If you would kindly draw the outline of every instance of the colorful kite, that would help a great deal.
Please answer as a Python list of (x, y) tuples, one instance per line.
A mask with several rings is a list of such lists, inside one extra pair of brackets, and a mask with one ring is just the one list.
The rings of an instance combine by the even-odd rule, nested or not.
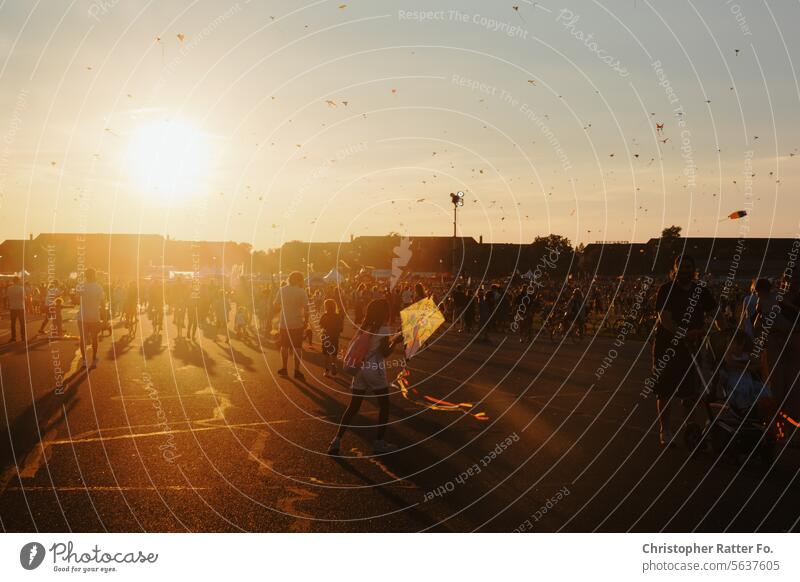
[(427, 297), (411, 305), (400, 312), (405, 349), (407, 358), (413, 357), (422, 346), (445, 321), (444, 316), (431, 298)]
[(454, 412), (458, 412), (469, 415), (477, 420), (485, 422), (490, 418), (483, 412), (474, 412), (475, 405), (472, 403), (453, 403), (420, 393), (415, 387), (411, 386), (409, 379), (410, 373), (407, 369), (403, 369), (397, 376), (393, 383), (393, 387), (398, 389), (406, 400), (428, 409), (437, 411)]
[(730, 214), (726, 217), (720, 220), (720, 222), (724, 221), (728, 219), (735, 220), (745, 217), (748, 214), (746, 210), (739, 210)]

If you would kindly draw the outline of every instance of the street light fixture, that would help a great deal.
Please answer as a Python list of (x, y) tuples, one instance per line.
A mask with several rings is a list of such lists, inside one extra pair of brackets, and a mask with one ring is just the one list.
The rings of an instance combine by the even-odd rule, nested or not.
[(452, 273), (455, 278), (456, 272), (456, 249), (457, 227), (457, 214), (458, 208), (464, 205), (464, 191), (459, 191), (456, 193), (450, 193), (451, 201), (454, 207), (453, 222), (452, 256)]

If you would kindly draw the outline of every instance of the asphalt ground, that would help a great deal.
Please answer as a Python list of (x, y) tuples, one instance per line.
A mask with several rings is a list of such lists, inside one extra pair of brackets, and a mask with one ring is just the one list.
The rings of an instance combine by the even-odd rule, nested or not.
[[(146, 317), (134, 338), (119, 324), (100, 342), (100, 365), (90, 371), (80, 370), (76, 339), (34, 338), (39, 321), (29, 321), (27, 342), (8, 343), (7, 319), (0, 335), (0, 374), (2, 394), (0, 425), (0, 525), (4, 531), (76, 532), (271, 531), (327, 532), (394, 531), (798, 531), (800, 514), (800, 457), (793, 434), (771, 463), (658, 445), (654, 396), (643, 391), (650, 364), (649, 344), (629, 338), (620, 348), (606, 335), (556, 343), (539, 334), (532, 343), (520, 343), (515, 335), (494, 334), (492, 344), (475, 343), (473, 336), (446, 327), (408, 364), (416, 401), (393, 390), (389, 438), (399, 450), (379, 457), (371, 454), (377, 408), (367, 401), (356, 420), (360, 426), (346, 435), (339, 458), (325, 453), (349, 397), (349, 377), (323, 378), (319, 342), (304, 351), (306, 381), (276, 377), (280, 357), (272, 339), (237, 339), (204, 327), (195, 342), (175, 338), (171, 322), (162, 336), (152, 337)], [(425, 396), (474, 407), (434, 411), (418, 402)], [(402, 352), (389, 357), (389, 376), (402, 370)], [(599, 379), (596, 374), (612, 353), (614, 357)], [(65, 329), (75, 336), (75, 323), (69, 320)], [(705, 420), (699, 406), (693, 419)]]

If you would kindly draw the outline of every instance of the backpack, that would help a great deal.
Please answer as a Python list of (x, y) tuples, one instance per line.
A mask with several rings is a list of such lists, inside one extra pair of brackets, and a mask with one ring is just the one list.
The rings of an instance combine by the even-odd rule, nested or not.
[(356, 334), (351, 341), (345, 354), (343, 361), (343, 370), (351, 375), (355, 375), (362, 368), (364, 360), (368, 354), (371, 340), (371, 334), (360, 330)]

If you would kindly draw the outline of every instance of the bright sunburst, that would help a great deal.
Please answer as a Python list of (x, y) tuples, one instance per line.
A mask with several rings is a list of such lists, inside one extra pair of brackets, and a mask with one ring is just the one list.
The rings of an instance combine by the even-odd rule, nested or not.
[(209, 166), (211, 162), (210, 143), (207, 135), (189, 123), (182, 120), (167, 120), (143, 125), (134, 132), (129, 152), (127, 164), (136, 187), (143, 193), (167, 204), (185, 199), (202, 191), (209, 176)]

